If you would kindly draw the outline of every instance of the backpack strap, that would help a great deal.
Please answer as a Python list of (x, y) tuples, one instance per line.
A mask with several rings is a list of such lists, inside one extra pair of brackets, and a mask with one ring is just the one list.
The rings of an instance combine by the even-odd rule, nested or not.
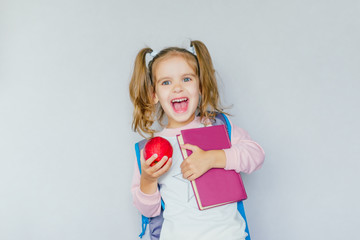
[(225, 126), (227, 130), (230, 141), (231, 141), (231, 125), (226, 115), (222, 113), (218, 113), (215, 117), (215, 123), (214, 121), (213, 125), (225, 125)]
[[(144, 139), (143, 140), (135, 144), (135, 149), (137, 160), (138, 168), (141, 175), (141, 169), (140, 150), (143, 149), (147, 141), (148, 140)], [(145, 233), (147, 226), (149, 223), (149, 218), (142, 215), (142, 231), (139, 236), (141, 239)], [(163, 210), (165, 209), (165, 205), (163, 200), (161, 197), (161, 206)]]
[[(216, 115), (215, 120), (216, 120), (214, 124), (212, 125), (218, 125), (223, 124), (225, 125), (228, 132), (229, 138), (231, 142), (231, 125), (226, 115), (222, 113), (220, 113)], [(245, 231), (247, 234), (247, 236), (245, 240), (251, 240), (246, 217), (243, 201), (239, 201), (238, 203), (237, 201), (237, 209), (243, 218), (246, 224)]]

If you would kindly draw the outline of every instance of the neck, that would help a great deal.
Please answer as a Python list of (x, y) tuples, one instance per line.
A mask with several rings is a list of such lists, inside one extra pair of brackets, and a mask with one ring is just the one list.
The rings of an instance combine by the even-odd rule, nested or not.
[(193, 113), (189, 119), (185, 121), (180, 122), (171, 120), (169, 118), (168, 121), (169, 121), (166, 127), (166, 128), (170, 129), (175, 128), (179, 128), (187, 125), (191, 123), (195, 118), (195, 113)]

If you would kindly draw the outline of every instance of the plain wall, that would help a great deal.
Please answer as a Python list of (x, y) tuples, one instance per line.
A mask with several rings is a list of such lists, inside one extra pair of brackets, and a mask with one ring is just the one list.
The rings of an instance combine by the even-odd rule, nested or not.
[(359, 217), (359, 156), (360, 18), (360, 1), (299, 0), (289, 1), (219, 1), (214, 0), (150, 1), (75, 0), (53, 1), (0, 0), (0, 240), (67, 240), (74, 239), (99, 240), (137, 239), (140, 229), (140, 217), (131, 200), (130, 187), (135, 157), (132, 145), (141, 138), (131, 131), (132, 107), (128, 94), (128, 84), (136, 54), (142, 47), (149, 46), (157, 50), (173, 45), (187, 47), (190, 39), (201, 39), (208, 47), (213, 58), (224, 105), (231, 106), (232, 121), (249, 132), (253, 139), (262, 145), (266, 153), (266, 159), (262, 169), (250, 175), (243, 175), (249, 198), (245, 204), (252, 240), (355, 239), (358, 234)]

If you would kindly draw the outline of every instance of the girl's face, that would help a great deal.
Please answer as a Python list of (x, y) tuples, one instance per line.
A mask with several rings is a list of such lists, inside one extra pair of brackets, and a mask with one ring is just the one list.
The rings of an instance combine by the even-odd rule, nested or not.
[(158, 63), (154, 72), (155, 80), (155, 97), (154, 95), (155, 104), (159, 102), (168, 119), (168, 128), (177, 128), (185, 125), (191, 122), (195, 117), (195, 112), (197, 108), (200, 94), (198, 77), (193, 69), (182, 56), (175, 55), (164, 59)]

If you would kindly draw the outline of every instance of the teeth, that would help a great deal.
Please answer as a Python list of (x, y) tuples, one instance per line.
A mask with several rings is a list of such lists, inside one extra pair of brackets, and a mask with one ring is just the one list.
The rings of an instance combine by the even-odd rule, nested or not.
[(176, 99), (172, 100), (172, 103), (176, 102), (180, 102), (185, 101), (188, 99), (186, 98), (182, 98), (180, 99)]

